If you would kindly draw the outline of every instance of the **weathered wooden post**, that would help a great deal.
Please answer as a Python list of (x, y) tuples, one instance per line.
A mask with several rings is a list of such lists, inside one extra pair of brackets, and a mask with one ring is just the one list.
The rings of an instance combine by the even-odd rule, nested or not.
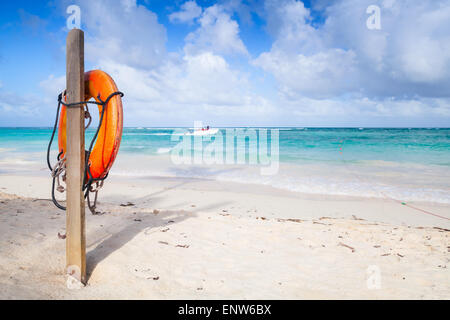
[[(67, 283), (68, 286), (78, 286), (81, 284), (86, 284), (86, 259), (85, 236), (85, 205), (84, 196), (82, 190), (85, 166), (84, 105), (77, 105), (67, 108), (67, 129), (66, 176), (67, 193), (66, 196), (67, 209), (66, 224), (66, 262), (68, 278)], [(66, 52), (66, 91), (67, 103), (73, 103), (84, 101), (84, 34), (82, 30), (78, 29), (71, 29), (67, 37)]]

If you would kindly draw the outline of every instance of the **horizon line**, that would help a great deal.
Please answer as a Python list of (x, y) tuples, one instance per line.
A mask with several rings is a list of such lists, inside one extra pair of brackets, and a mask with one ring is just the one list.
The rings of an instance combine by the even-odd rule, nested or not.
[[(356, 129), (361, 129), (359, 128), (368, 129), (450, 129), (450, 127), (419, 126), (388, 126), (384, 127), (380, 126), (335, 126), (337, 127), (329, 126), (215, 126), (211, 127), (209, 128), (217, 128), (221, 129), (232, 128), (318, 128), (325, 129), (329, 128)], [(125, 126), (123, 128), (161, 129), (182, 128), (190, 129), (195, 128), (190, 126), (175, 126), (171, 127), (167, 126)], [(0, 126), (0, 128), (10, 128), (8, 129), (17, 128), (48, 128), (52, 129), (54, 126)]]

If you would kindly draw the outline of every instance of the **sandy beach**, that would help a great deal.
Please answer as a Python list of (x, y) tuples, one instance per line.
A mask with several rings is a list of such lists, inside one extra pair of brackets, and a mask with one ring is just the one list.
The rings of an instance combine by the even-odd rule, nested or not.
[[(227, 0), (213, 1), (57, 0), (53, 1), (3, 1), (0, 22), (0, 300), (225, 299), (275, 299), (450, 300), (450, 33), (450, 1), (386, 0), (381, 1)], [(82, 200), (106, 179), (93, 214)], [(184, 303), (177, 315), (209, 316), (213, 307), (190, 308)], [(261, 315), (259, 308), (246, 307), (218, 315)], [(295, 305), (291, 310), (305, 313)]]
[[(7, 299), (299, 299), (450, 299), (450, 237), (449, 204), (408, 203), (409, 207), (388, 199), (305, 194), (278, 189), (268, 186), (199, 179), (149, 176), (127, 177), (112, 174), (101, 192), (98, 207), (102, 214), (94, 216), (86, 209), (87, 261), (88, 283), (85, 288), (73, 291), (66, 288), (64, 272), (65, 262), (65, 241), (57, 236), (65, 233), (65, 213), (49, 202), (50, 178), (42, 165), (32, 173), (4, 172), (0, 177), (0, 299)], [(422, 212), (430, 212), (441, 217)]]

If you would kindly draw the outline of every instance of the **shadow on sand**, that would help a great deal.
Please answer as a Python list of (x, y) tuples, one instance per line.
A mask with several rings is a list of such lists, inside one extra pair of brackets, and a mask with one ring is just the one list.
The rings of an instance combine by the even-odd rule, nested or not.
[(86, 257), (87, 279), (88, 281), (97, 265), (103, 260), (130, 241), (137, 235), (145, 230), (152, 229), (181, 222), (189, 218), (193, 218), (197, 216), (196, 212), (204, 211), (214, 209), (225, 206), (228, 202), (219, 203), (203, 207), (196, 208), (188, 211), (182, 210), (162, 210), (157, 214), (150, 212), (139, 212), (139, 221), (133, 220), (129, 220), (127, 224), (122, 229), (99, 240), (97, 246), (88, 252)]

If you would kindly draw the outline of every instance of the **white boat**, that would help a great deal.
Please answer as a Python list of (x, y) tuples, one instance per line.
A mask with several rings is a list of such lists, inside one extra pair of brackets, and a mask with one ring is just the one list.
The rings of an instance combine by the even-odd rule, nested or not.
[(211, 128), (209, 129), (198, 129), (191, 132), (188, 132), (184, 134), (187, 135), (202, 136), (209, 135), (213, 135), (215, 134), (220, 130), (216, 128)]

